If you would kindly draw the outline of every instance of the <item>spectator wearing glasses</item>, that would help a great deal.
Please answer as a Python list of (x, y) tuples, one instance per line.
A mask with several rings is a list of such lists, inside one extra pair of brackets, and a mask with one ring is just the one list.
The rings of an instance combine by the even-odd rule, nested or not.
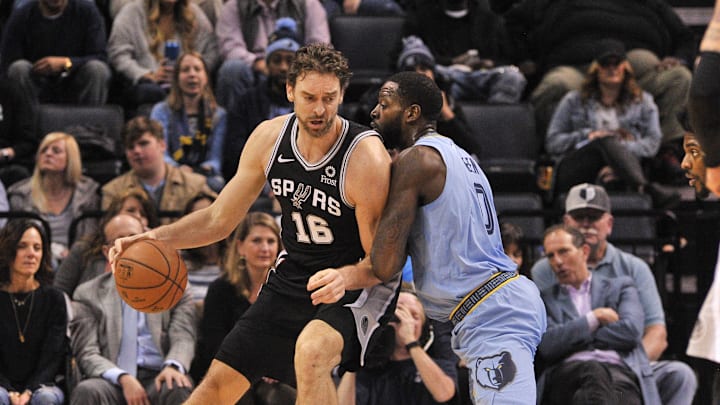
[[(654, 376), (663, 404), (691, 404), (697, 385), (696, 377), (690, 367), (680, 361), (659, 361), (660, 357), (667, 346), (667, 332), (662, 304), (652, 272), (646, 262), (631, 254), (620, 250), (607, 240), (612, 231), (613, 221), (609, 196), (602, 186), (584, 183), (570, 189), (565, 202), (564, 223), (580, 230), (590, 248), (587, 263), (592, 273), (608, 278), (627, 276), (632, 278), (637, 289), (645, 316), (642, 343), (650, 361)], [(542, 292), (559, 283), (546, 257), (535, 263), (531, 270), (533, 280)]]
[(573, 185), (584, 182), (612, 183), (617, 181), (636, 190), (650, 194), (656, 206), (665, 207), (678, 202), (680, 196), (657, 184), (648, 182), (641, 167), (641, 159), (654, 157), (657, 152), (662, 138), (657, 108), (651, 95), (640, 88), (636, 81), (633, 69), (626, 58), (624, 44), (615, 40), (603, 40), (598, 47), (595, 59), (588, 69), (584, 84), (580, 90), (574, 90), (565, 95), (556, 110), (550, 123), (545, 141), (545, 149), (557, 162), (555, 189), (557, 193), (565, 192)]

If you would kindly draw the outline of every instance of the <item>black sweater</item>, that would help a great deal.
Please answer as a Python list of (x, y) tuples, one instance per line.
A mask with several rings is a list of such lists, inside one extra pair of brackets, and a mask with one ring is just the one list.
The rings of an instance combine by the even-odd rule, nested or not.
[[(66, 305), (62, 292), (50, 286), (42, 286), (34, 291), (34, 301), (30, 320), (24, 334), (25, 342), (19, 342), (18, 329), (9, 294), (5, 291), (0, 291), (0, 386), (10, 391), (22, 392), (26, 389), (34, 390), (41, 384), (53, 384), (56, 375), (60, 372), (66, 353), (66, 336), (67, 320)], [(17, 308), (20, 327), (24, 327), (30, 303), (30, 297), (23, 306)], [(27, 294), (13, 294), (16, 298), (23, 299)]]

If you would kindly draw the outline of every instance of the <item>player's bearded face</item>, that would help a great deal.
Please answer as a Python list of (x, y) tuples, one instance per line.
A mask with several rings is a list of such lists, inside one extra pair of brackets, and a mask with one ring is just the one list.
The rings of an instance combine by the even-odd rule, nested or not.
[(380, 90), (378, 96), (378, 103), (371, 113), (371, 126), (379, 132), (382, 136), (386, 147), (389, 149), (399, 148), (404, 146), (402, 140), (402, 134), (401, 127), (403, 115), (403, 109), (399, 101), (397, 94), (397, 85), (392, 82), (386, 82)]
[(320, 137), (330, 132), (335, 123), (339, 105), (342, 101), (342, 93), (338, 78), (332, 74), (322, 74), (314, 72), (310, 72), (298, 78), (294, 87), (288, 85), (287, 92), (288, 100), (294, 103), (294, 108), (299, 124), (304, 132), (315, 137)]

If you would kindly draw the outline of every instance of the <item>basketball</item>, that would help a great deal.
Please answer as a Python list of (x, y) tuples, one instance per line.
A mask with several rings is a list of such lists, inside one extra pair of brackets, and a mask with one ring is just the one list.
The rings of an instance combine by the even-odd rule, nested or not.
[(114, 274), (117, 289), (122, 299), (133, 308), (139, 311), (147, 313), (154, 313), (168, 310), (175, 306), (182, 297), (187, 284), (188, 278), (186, 266), (179, 253), (163, 242), (155, 240), (142, 240), (132, 244), (121, 253), (117, 261)]

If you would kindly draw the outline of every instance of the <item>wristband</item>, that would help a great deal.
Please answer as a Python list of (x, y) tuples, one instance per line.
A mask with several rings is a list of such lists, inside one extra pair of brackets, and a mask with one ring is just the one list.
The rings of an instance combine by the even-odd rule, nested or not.
[(408, 352), (413, 348), (416, 347), (421, 347), (421, 346), (420, 342), (416, 341), (415, 341), (408, 343), (405, 347)]

